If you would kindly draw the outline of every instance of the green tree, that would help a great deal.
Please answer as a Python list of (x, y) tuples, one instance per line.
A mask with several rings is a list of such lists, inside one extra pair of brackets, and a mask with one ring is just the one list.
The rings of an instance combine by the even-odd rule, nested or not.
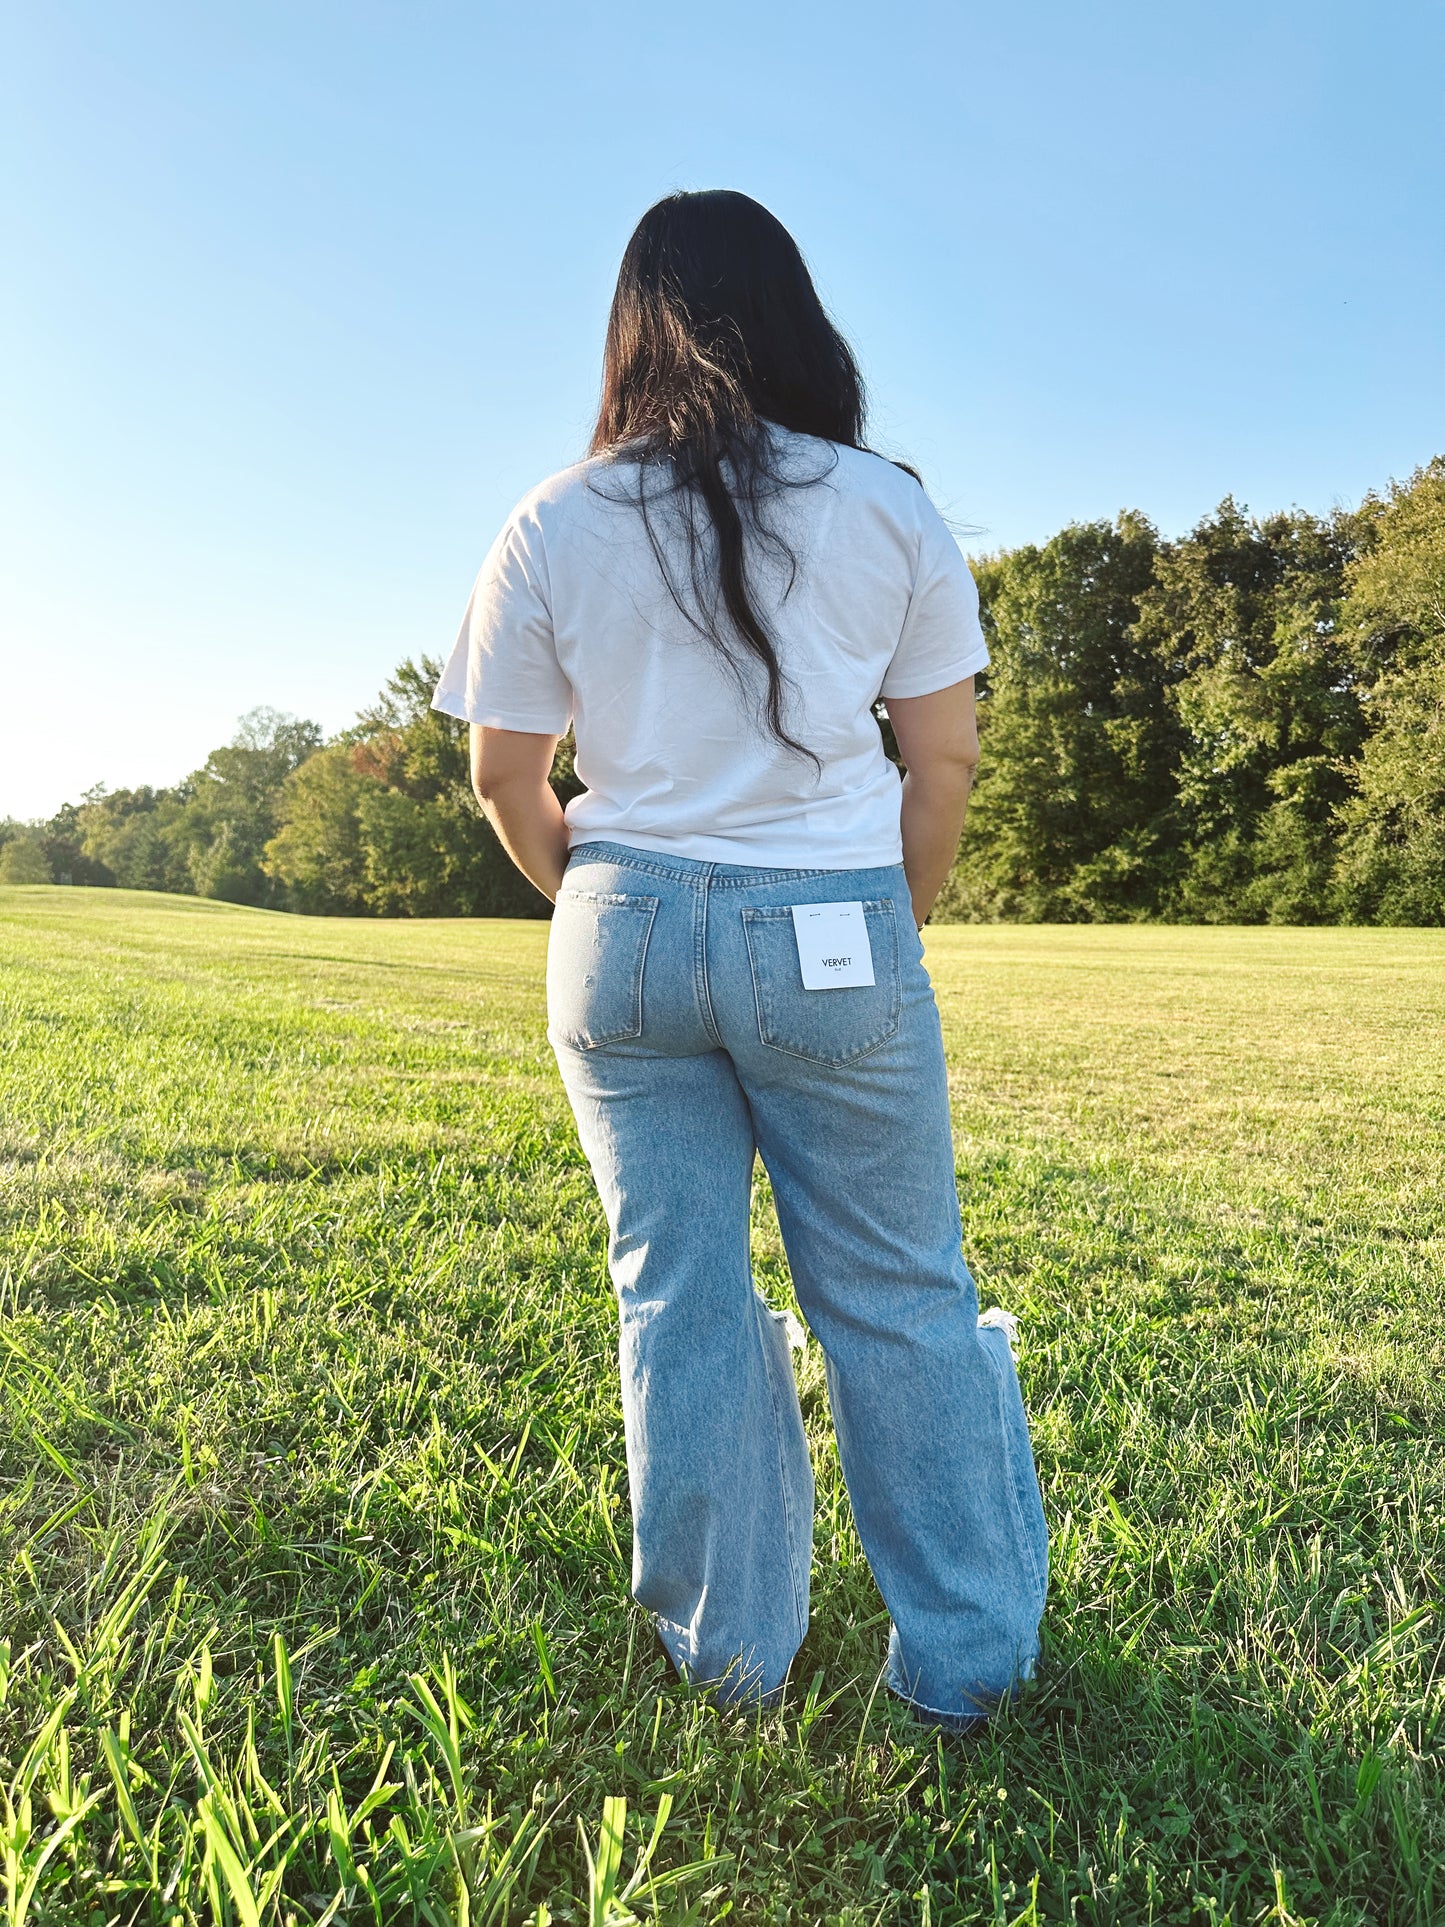
[(1322, 521), (1300, 511), (1256, 520), (1228, 499), (1186, 538), (1160, 546), (1153, 581), (1140, 600), (1137, 638), (1157, 655), (1167, 699), (1180, 729), (1175, 785), (1178, 854), (1159, 904), (1165, 914), (1198, 921), (1318, 921), (1327, 915), (1338, 807), (1349, 791), (1348, 767), (1365, 737), (1362, 677), (1335, 624), (1347, 566), (1361, 533), (1349, 516)]
[(66, 803), (37, 832), (56, 882), (78, 886), (101, 887), (113, 884), (116, 879), (103, 863), (88, 854), (84, 846), (83, 815), (85, 805)]
[(40, 841), (31, 834), (22, 833), (8, 838), (0, 849), (0, 884), (22, 885), (51, 883), (53, 879), (50, 865)]
[[(341, 741), (312, 755), (288, 779), (283, 792), (278, 827), (263, 853), (266, 872), (296, 908), (393, 916), (546, 916), (549, 904), (513, 867), (476, 803), (471, 789), (467, 725), (429, 706), (441, 665), (424, 656), (401, 664), (378, 699)], [(552, 781), (563, 801), (579, 791), (568, 742), (559, 746)]]
[(364, 793), (379, 786), (359, 765), (365, 757), (364, 745), (345, 739), (317, 750), (289, 774), (283, 789), (277, 832), (266, 845), (262, 862), (268, 876), (283, 886), (287, 907), (315, 914), (357, 914), (368, 910), (365, 850), (361, 834), (360, 807)]
[(77, 844), (82, 861), (102, 873), (93, 879), (71, 870), (73, 881), (99, 881), (125, 888), (190, 892), (195, 888), (183, 849), (178, 849), (174, 830), (184, 805), (183, 792), (143, 787), (110, 791), (100, 786), (86, 793), (81, 804), (52, 820), (58, 840)]
[(263, 706), (243, 717), (231, 744), (213, 751), (203, 766), (186, 782), (185, 800), (165, 833), (173, 848), (182, 854), (193, 888), (199, 895), (261, 906), (276, 901), (276, 887), (263, 866), (264, 849), (279, 827), (283, 791), (289, 774), (322, 745), (318, 726)]
[(379, 791), (366, 800), (362, 826), (369, 906), (381, 915), (544, 915), (547, 902), (514, 870), (481, 813), (471, 791), (467, 725), (429, 706), (440, 664), (426, 656), (400, 664), (375, 704), (361, 715), (357, 726), (365, 732), (369, 768), (379, 780)]
[(1073, 525), (1041, 547), (1032, 545), (974, 563), (992, 662), (981, 687), (980, 718), (983, 758), (958, 863), (941, 899), (937, 915), (1058, 920), (1141, 917), (1154, 908), (1172, 826), (1172, 772), (1177, 726), (1163, 699), (1164, 670), (1154, 650), (1134, 635), (1139, 600), (1151, 582), (1158, 538), (1145, 517), (1127, 512), (1115, 521)]
[(1373, 539), (1349, 568), (1340, 629), (1359, 663), (1378, 672), (1366, 704), (1370, 727), (1351, 793), (1338, 810), (1341, 837), (1332, 900), (1345, 920), (1437, 925), (1445, 922), (1445, 457), (1439, 457), (1362, 509)]

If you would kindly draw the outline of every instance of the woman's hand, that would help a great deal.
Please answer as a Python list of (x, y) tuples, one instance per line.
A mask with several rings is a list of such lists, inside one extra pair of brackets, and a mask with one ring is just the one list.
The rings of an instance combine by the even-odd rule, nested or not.
[(920, 930), (946, 878), (955, 857), (979, 754), (973, 677), (924, 696), (887, 699), (887, 711), (905, 768), (901, 809), (903, 852), (915, 920)]
[(511, 860), (548, 899), (554, 901), (560, 888), (569, 852), (568, 834), (562, 807), (549, 782), (559, 736), (471, 725), (471, 768), (473, 789), (484, 812)]

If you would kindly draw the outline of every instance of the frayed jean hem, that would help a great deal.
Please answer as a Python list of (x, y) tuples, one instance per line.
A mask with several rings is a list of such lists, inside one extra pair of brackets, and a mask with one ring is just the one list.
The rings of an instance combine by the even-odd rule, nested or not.
[(998, 1696), (994, 1703), (975, 1712), (947, 1711), (930, 1707), (911, 1696), (902, 1685), (891, 1677), (885, 1677), (885, 1683), (889, 1691), (914, 1717), (922, 1726), (958, 1735), (976, 1734), (987, 1726), (996, 1715), (1018, 1697), (1017, 1687)]

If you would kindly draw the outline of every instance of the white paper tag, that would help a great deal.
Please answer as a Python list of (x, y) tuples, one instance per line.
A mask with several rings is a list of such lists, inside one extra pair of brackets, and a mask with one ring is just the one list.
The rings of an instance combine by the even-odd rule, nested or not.
[(803, 985), (808, 990), (873, 985), (875, 980), (865, 916), (861, 902), (792, 905), (793, 917)]

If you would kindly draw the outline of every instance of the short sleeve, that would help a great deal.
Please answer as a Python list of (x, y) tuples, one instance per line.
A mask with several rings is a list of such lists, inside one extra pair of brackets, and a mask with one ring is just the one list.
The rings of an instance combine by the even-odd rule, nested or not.
[(572, 717), (573, 691), (557, 659), (548, 595), (545, 550), (537, 520), (519, 511), (508, 521), (482, 564), (453, 649), (431, 700), (433, 708), (486, 727), (558, 735), (566, 732)]
[(879, 691), (883, 699), (927, 695), (970, 677), (986, 667), (990, 658), (979, 617), (977, 590), (968, 564), (940, 515), (928, 504), (925, 510), (917, 574), (901, 634)]

